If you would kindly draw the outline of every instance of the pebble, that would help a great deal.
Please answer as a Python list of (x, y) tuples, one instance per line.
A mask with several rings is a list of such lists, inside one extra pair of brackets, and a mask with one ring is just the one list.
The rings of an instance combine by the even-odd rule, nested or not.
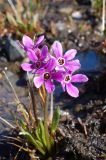
[(65, 23), (61, 22), (63, 21), (58, 21), (56, 24), (57, 29), (58, 31), (62, 31), (66, 29), (66, 27)]
[(69, 112), (67, 111), (60, 110), (61, 117), (62, 116), (68, 116), (69, 114)]
[(77, 20), (81, 20), (83, 17), (81, 12), (79, 11), (74, 11), (72, 14), (72, 18)]

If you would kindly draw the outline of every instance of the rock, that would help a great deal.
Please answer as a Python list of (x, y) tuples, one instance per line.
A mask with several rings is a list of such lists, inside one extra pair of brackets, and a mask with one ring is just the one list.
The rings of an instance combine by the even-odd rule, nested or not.
[(0, 44), (1, 50), (0, 51), (2, 54), (0, 55), (7, 57), (5, 58), (9, 61), (14, 61), (20, 59), (22, 59), (23, 58), (25, 53), (24, 52), (21, 48), (16, 40), (14, 40), (9, 36), (5, 36), (0, 39)]
[(17, 41), (14, 40), (10, 38), (9, 39), (8, 43), (9, 41), (9, 48), (8, 52), (10, 60), (10, 61), (14, 61), (18, 59), (20, 59), (24, 57), (24, 52), (20, 47)]
[(82, 13), (79, 11), (74, 11), (72, 14), (72, 18), (78, 20), (79, 20), (83, 19)]
[(0, 62), (1, 62), (4, 63), (2, 62), (6, 63), (7, 61), (8, 60), (4, 57), (0, 57)]

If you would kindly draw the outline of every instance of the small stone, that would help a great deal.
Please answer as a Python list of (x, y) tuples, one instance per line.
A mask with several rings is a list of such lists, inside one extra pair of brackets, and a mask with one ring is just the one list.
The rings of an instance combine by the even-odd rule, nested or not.
[(106, 48), (103, 48), (102, 51), (105, 55), (106, 53)]
[(72, 18), (77, 20), (81, 20), (83, 17), (81, 12), (80, 11), (76, 11), (72, 13)]
[(83, 43), (79, 43), (78, 46), (81, 47), (83, 46)]
[(70, 29), (68, 29), (68, 33), (71, 33), (73, 31)]
[(65, 23), (61, 22), (63, 21), (58, 21), (56, 24), (57, 29), (58, 31), (62, 31), (66, 29), (66, 27)]
[(62, 116), (68, 116), (69, 114), (69, 112), (60, 110), (61, 117)]

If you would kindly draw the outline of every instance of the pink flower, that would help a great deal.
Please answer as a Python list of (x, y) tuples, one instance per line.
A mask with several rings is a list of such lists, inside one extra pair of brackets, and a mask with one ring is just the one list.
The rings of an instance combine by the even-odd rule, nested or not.
[(64, 77), (61, 83), (62, 85), (63, 90), (65, 91), (66, 90), (69, 95), (73, 97), (78, 97), (79, 96), (79, 92), (78, 88), (73, 85), (73, 83), (78, 83), (87, 82), (88, 80), (87, 76), (82, 74), (79, 74), (73, 75), (68, 72), (67, 71), (64, 75)]
[(41, 50), (37, 48), (35, 51), (31, 49), (28, 50), (27, 54), (29, 58), (29, 60), (32, 62), (28, 63), (23, 63), (21, 66), (24, 71), (33, 71), (31, 72), (36, 73), (36, 71), (45, 66), (46, 62), (46, 60), (49, 54), (48, 52), (48, 48), (45, 44), (45, 46), (43, 46), (42, 50)]
[(78, 70), (81, 66), (79, 61), (78, 59), (76, 60), (72, 60), (75, 56), (77, 53), (78, 52), (74, 49), (72, 49), (68, 50), (63, 56), (63, 51), (61, 43), (59, 41), (55, 41), (52, 46), (51, 49), (52, 53), (54, 54), (56, 59), (57, 65), (56, 69), (59, 70), (61, 70), (65, 71), (65, 69), (69, 70), (74, 72), (74, 71)]
[(47, 91), (49, 93), (53, 92), (55, 90), (55, 86), (53, 82), (55, 80), (59, 82), (61, 82), (63, 78), (63, 73), (61, 71), (57, 71), (57, 72), (54, 70), (56, 66), (55, 60), (54, 59), (50, 59), (47, 64), (46, 67), (41, 69), (37, 71), (37, 76), (35, 76), (34, 80), (34, 84), (36, 88), (40, 88), (42, 84), (43, 85), (44, 84)]
[(35, 42), (29, 37), (26, 35), (24, 35), (22, 40), (22, 44), (21, 47), (26, 51), (28, 51), (30, 49), (34, 49), (39, 47), (44, 40), (44, 35), (40, 36)]
[(44, 84), (47, 91), (49, 93), (53, 92), (55, 89), (54, 81), (58, 81), (61, 84), (64, 91), (66, 90), (70, 96), (74, 97), (78, 97), (79, 96), (79, 92), (78, 88), (73, 85), (73, 83), (78, 83), (87, 82), (88, 80), (87, 76), (80, 74), (73, 75), (74, 72), (78, 70), (81, 66), (79, 61), (78, 59), (74, 60), (73, 60), (77, 52), (75, 49), (72, 49), (68, 50), (63, 56), (63, 51), (61, 43), (59, 41), (55, 41), (52, 46), (51, 49), (53, 55), (50, 55), (48, 51), (48, 47), (45, 45), (40, 49), (38, 48), (41, 43), (43, 42), (44, 38), (44, 36), (40, 36), (36, 42), (33, 42), (31, 38), (25, 35), (23, 37), (23, 46), (22, 44), (23, 49), (27, 52), (27, 55), (30, 61), (29, 63), (24, 63), (21, 65), (22, 69), (26, 71), (30, 71), (35, 75), (34, 80), (34, 84), (36, 88), (39, 88)]

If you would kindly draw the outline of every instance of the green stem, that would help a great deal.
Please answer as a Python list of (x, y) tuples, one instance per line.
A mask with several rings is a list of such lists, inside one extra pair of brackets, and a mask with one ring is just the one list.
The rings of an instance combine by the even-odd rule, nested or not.
[(50, 112), (49, 119), (50, 117), (50, 122), (52, 122), (53, 116), (53, 91), (51, 94), (51, 99), (50, 108)]
[(50, 140), (49, 132), (48, 127), (48, 110), (49, 98), (49, 94), (47, 94), (46, 98), (46, 102), (44, 108), (44, 125), (45, 131), (45, 135), (47, 146), (48, 151), (49, 153), (51, 149)]

